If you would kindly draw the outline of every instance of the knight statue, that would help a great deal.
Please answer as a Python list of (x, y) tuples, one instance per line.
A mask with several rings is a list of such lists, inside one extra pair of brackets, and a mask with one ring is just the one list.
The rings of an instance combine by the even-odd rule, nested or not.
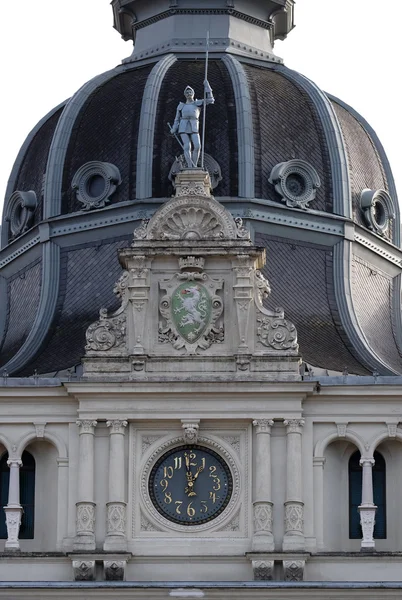
[(186, 102), (180, 102), (178, 106), (174, 123), (170, 133), (174, 134), (179, 133), (183, 143), (184, 154), (188, 168), (197, 168), (201, 151), (201, 143), (199, 129), (199, 120), (202, 107), (215, 102), (209, 82), (205, 79), (204, 84), (204, 92), (205, 100), (199, 100), (195, 99), (195, 90), (188, 85), (184, 91)]

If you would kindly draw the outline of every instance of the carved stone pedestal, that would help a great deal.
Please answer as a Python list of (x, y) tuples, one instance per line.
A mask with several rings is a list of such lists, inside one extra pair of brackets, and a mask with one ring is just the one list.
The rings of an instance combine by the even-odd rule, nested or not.
[(107, 505), (107, 533), (104, 544), (104, 551), (123, 551), (127, 549), (126, 532), (126, 504), (123, 502), (109, 502)]
[(74, 550), (95, 550), (95, 535), (94, 531), (95, 523), (95, 504), (91, 502), (78, 502), (76, 505), (76, 535), (73, 546)]
[(9, 505), (4, 507), (6, 517), (7, 533), (8, 537), (5, 543), (5, 549), (9, 551), (20, 551), (19, 536), (19, 532), (23, 510), (21, 505)]
[(360, 521), (363, 535), (361, 543), (361, 552), (371, 552), (375, 550), (375, 541), (373, 536), (374, 532), (375, 521), (375, 517), (377, 506), (373, 505), (365, 505), (361, 504), (358, 508), (360, 515)]
[[(103, 579), (107, 581), (125, 581), (126, 564), (132, 555), (128, 553), (100, 554), (87, 553), (82, 555), (78, 554), (71, 556), (74, 578), (75, 581), (93, 581)], [(98, 564), (98, 570), (96, 567)]]

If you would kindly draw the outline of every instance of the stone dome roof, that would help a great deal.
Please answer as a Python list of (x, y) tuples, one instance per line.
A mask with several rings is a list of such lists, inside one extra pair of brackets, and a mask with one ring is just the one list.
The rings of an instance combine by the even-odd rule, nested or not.
[[(328, 96), (309, 80), (284, 66), (272, 53), (219, 38), (210, 60), (209, 79), (216, 101), (208, 110), (205, 148), (212, 173), (220, 171), (213, 194), (236, 215), (247, 219), (259, 243), (269, 248), (267, 274), (273, 290), (272, 301), (279, 302), (298, 328), (301, 353), (309, 364), (327, 369), (362, 374), (376, 370), (384, 374), (402, 373), (401, 355), (400, 288), (399, 212), (393, 180), (386, 156), (374, 132), (357, 113), (338, 100)], [(77, 365), (83, 354), (85, 329), (95, 318), (101, 304), (113, 309), (113, 283), (119, 273), (117, 249), (128, 244), (136, 221), (152, 214), (173, 192), (171, 170), (180, 151), (176, 140), (168, 134), (167, 122), (172, 122), (184, 89), (190, 83), (201, 97), (203, 87), (204, 55), (200, 50), (183, 49), (183, 39), (176, 47), (143, 50), (121, 65), (85, 84), (65, 105), (55, 108), (31, 133), (21, 151), (11, 175), (3, 214), (0, 291), (8, 312), (0, 317), (1, 363), (11, 374), (54, 373)], [(119, 26), (127, 28), (126, 19)]]

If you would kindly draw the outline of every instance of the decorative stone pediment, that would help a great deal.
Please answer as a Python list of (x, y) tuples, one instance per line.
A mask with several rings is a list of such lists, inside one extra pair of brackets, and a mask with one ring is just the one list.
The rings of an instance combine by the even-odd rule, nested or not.
[(176, 196), (166, 203), (149, 221), (143, 222), (141, 226), (135, 230), (134, 235), (135, 239), (158, 240), (182, 240), (191, 241), (208, 240), (249, 239), (249, 233), (243, 226), (241, 219), (234, 219), (224, 207), (211, 196), (211, 183), (208, 173), (198, 170), (191, 170), (187, 169), (177, 174), (176, 179)]
[(270, 293), (270, 285), (260, 270), (265, 265), (265, 250), (252, 245), (249, 233), (240, 219), (233, 218), (229, 211), (212, 197), (208, 172), (187, 169), (176, 176), (176, 196), (159, 208), (151, 219), (136, 229), (131, 247), (118, 251), (123, 273), (114, 291), (123, 303), (111, 316), (102, 308), (99, 320), (88, 328), (84, 377), (99, 379), (110, 377), (114, 379), (176, 380), (241, 380), (258, 381), (299, 379), (299, 361), (296, 327), (286, 319), (282, 309), (269, 310), (263, 303)]

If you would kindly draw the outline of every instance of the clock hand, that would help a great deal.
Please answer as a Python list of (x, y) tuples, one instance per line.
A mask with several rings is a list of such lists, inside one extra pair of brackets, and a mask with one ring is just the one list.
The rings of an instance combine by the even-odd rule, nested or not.
[(202, 466), (198, 468), (195, 475), (194, 475), (193, 479), (196, 480), (201, 472), (204, 470), (204, 467)]

